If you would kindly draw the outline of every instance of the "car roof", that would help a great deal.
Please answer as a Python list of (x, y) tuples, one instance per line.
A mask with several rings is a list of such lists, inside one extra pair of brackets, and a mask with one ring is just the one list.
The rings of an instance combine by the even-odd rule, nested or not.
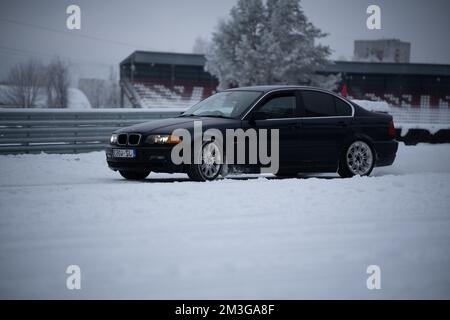
[(260, 86), (252, 86), (235, 88), (224, 90), (225, 91), (257, 91), (266, 93), (271, 91), (283, 89), (315, 89), (323, 91), (328, 91), (323, 89), (310, 86), (290, 85), (262, 85)]

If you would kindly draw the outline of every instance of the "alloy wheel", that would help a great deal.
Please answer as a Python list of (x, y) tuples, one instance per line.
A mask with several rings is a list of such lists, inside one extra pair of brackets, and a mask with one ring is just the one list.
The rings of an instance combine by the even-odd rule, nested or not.
[(363, 176), (369, 173), (373, 165), (373, 160), (374, 162), (372, 150), (368, 144), (362, 141), (357, 141), (352, 143), (348, 149), (346, 154), (347, 164), (350, 171), (355, 175), (359, 175)]

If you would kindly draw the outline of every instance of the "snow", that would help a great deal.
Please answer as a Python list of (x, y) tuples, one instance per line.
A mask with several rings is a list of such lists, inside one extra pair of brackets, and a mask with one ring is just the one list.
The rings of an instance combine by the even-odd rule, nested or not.
[[(107, 169), (103, 152), (74, 155), (0, 155), (0, 298), (178, 298), (182, 299), (195, 298), (358, 298), (367, 299), (390, 298), (450, 298), (450, 145), (420, 145), (412, 147), (401, 145), (395, 166), (376, 169), (371, 177), (343, 179), (330, 175), (292, 179), (276, 179), (268, 175), (237, 176), (214, 182), (204, 183), (189, 182), (185, 175), (153, 174), (144, 182), (132, 182), (121, 179), (118, 174)], [(65, 269), (73, 263), (81, 267), (81, 290), (67, 290)], [(381, 267), (381, 290), (368, 290), (366, 268), (374, 264)]]
[(389, 112), (390, 108), (389, 104), (385, 101), (376, 101), (364, 100), (360, 100), (352, 99), (353, 102), (369, 111), (382, 112)]
[(90, 109), (91, 105), (88, 99), (84, 93), (80, 90), (77, 88), (70, 88), (68, 89), (69, 93), (69, 98), (68, 109)]

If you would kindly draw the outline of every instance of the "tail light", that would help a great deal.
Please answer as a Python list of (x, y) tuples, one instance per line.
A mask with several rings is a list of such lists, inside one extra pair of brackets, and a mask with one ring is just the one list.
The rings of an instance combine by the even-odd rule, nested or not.
[(388, 134), (390, 138), (395, 139), (396, 135), (396, 130), (394, 124), (395, 123), (391, 120), (389, 124), (388, 133)]

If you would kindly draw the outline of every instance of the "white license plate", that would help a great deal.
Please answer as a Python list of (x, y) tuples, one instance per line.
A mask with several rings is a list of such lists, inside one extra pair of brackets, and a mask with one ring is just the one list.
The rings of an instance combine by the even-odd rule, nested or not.
[(136, 155), (136, 153), (134, 149), (113, 149), (113, 157), (118, 158), (134, 158)]

